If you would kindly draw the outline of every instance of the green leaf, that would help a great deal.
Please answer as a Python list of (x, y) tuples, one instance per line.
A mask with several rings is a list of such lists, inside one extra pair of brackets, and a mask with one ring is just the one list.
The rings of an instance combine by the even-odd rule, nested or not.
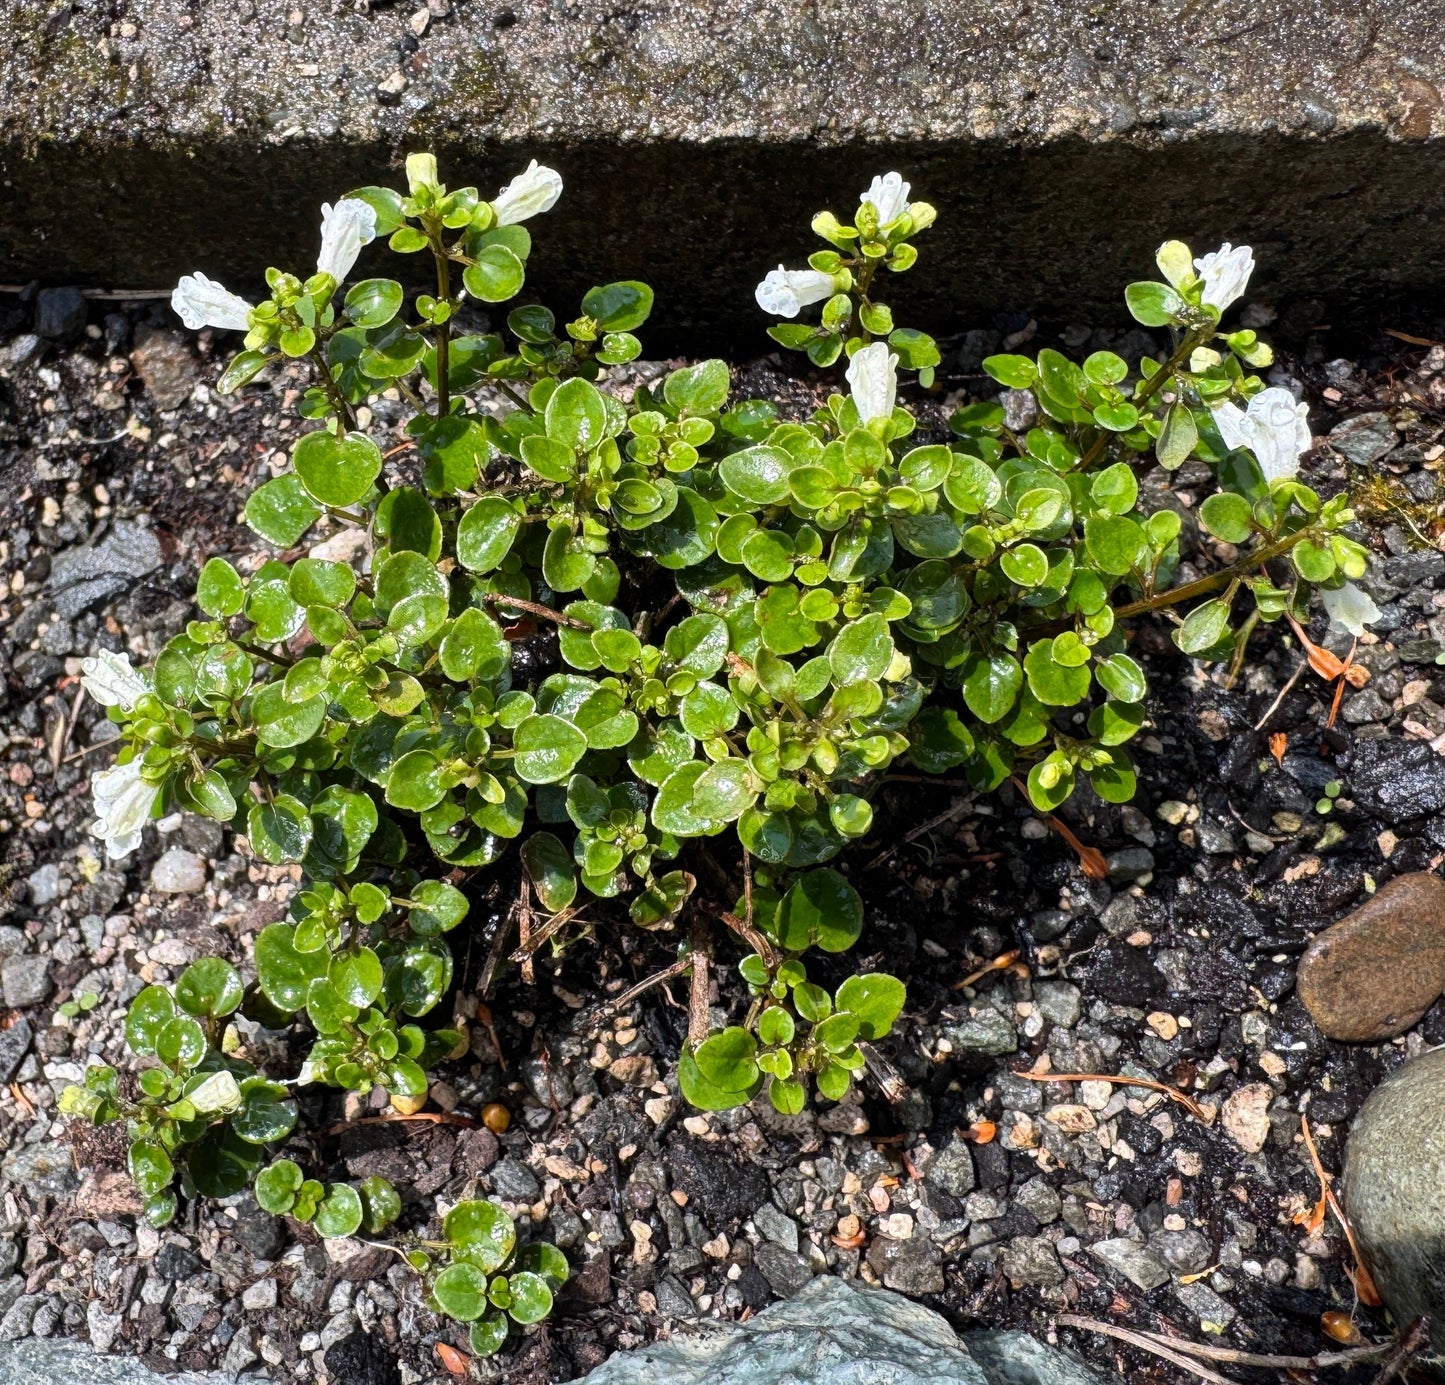
[(157, 1036), (156, 1055), (163, 1063), (179, 1071), (192, 1069), (204, 1058), (207, 1047), (205, 1033), (197, 1021), (187, 1016), (178, 1016), (167, 1023)]
[(1230, 605), (1222, 599), (1213, 599), (1194, 608), (1173, 632), (1173, 638), (1177, 646), (1187, 654), (1201, 653), (1219, 644), (1229, 630)]
[(752, 1087), (744, 1090), (731, 1090), (719, 1087), (707, 1080), (699, 1070), (691, 1050), (685, 1046), (679, 1054), (678, 1071), (679, 1088), (684, 1098), (695, 1107), (702, 1110), (726, 1110), (747, 1104), (761, 1084), (761, 1073)]
[(511, 1273), (508, 1280), (511, 1300), (507, 1311), (515, 1322), (526, 1325), (542, 1321), (550, 1312), (553, 1305), (553, 1292), (547, 1281), (540, 1275), (526, 1271)]
[(800, 877), (786, 893), (778, 911), (778, 941), (786, 950), (799, 952), (815, 944), (827, 952), (842, 952), (851, 947), (862, 933), (863, 903), (854, 888), (834, 869), (824, 868), (811, 871)]
[(779, 1006), (773, 1006), (763, 1011), (758, 1021), (758, 1036), (761, 1043), (767, 1046), (785, 1046), (792, 1042), (795, 1031), (795, 1024), (789, 1011)]
[(303, 1181), (303, 1171), (293, 1160), (283, 1158), (275, 1161), (257, 1175), (254, 1187), (255, 1198), (262, 1209), (274, 1215), (283, 1215), (291, 1210)]
[(697, 815), (717, 821), (732, 821), (753, 804), (760, 790), (760, 786), (745, 760), (729, 757), (718, 761), (706, 768), (698, 778), (693, 791), (693, 808)]
[(577, 894), (577, 877), (571, 854), (555, 834), (543, 831), (535, 833), (522, 845), (521, 854), (522, 862), (544, 908), (555, 914), (570, 905)]
[(1093, 477), (1090, 489), (1091, 496), (1098, 505), (1115, 515), (1123, 515), (1134, 508), (1138, 495), (1138, 484), (1131, 467), (1125, 462), (1118, 462), (1106, 468)]
[(436, 756), (427, 750), (417, 749), (408, 752), (395, 762), (387, 779), (385, 795), (388, 804), (414, 812), (424, 812), (440, 803), (446, 792), (442, 780), (442, 767)]
[(469, 907), (465, 896), (455, 886), (443, 881), (434, 880), (423, 882), (412, 889), (411, 896), (415, 903), (408, 916), (410, 926), (419, 936), (433, 936), (456, 927), (466, 915)]
[(569, 776), (588, 748), (586, 736), (573, 724), (556, 715), (534, 715), (523, 720), (513, 733), (513, 745), (516, 752), (513, 764), (517, 775), (528, 783), (541, 784), (555, 783)]
[(230, 1014), (238, 1008), (244, 994), (239, 974), (229, 963), (218, 957), (205, 957), (187, 967), (176, 984), (175, 999), (177, 1005), (192, 1016), (208, 1018)]
[(970, 711), (982, 721), (991, 724), (1000, 721), (1011, 710), (1024, 680), (1023, 670), (1013, 656), (1004, 652), (986, 656), (973, 656), (965, 666), (962, 687), (964, 700)]
[(1054, 656), (1052, 641), (1045, 639), (1032, 643), (1025, 657), (1024, 666), (1030, 690), (1040, 703), (1050, 706), (1072, 706), (1083, 700), (1088, 694), (1091, 678), (1089, 664), (1069, 665), (1058, 662)]
[(260, 1076), (249, 1076), (240, 1081), (241, 1105), (231, 1119), (232, 1128), (241, 1140), (259, 1145), (284, 1139), (294, 1129), (299, 1113), (287, 1087)]
[(827, 651), (828, 662), (835, 682), (839, 687), (870, 680), (875, 681), (881, 678), (892, 663), (895, 651), (886, 618), (875, 611), (844, 626), (833, 639)]
[(1147, 693), (1147, 683), (1142, 669), (1132, 657), (1121, 653), (1100, 660), (1095, 663), (1094, 675), (1097, 682), (1108, 693), (1123, 702), (1134, 703), (1141, 702)]
[(161, 1035), (175, 1016), (175, 1003), (169, 991), (163, 986), (151, 985), (144, 988), (131, 1003), (125, 1024), (125, 1036), (128, 1047), (138, 1056), (155, 1056)]
[(481, 1358), (493, 1355), (504, 1345), (508, 1334), (508, 1321), (505, 1314), (493, 1311), (471, 1323), (469, 1331), (469, 1343), (474, 1354)]
[(240, 1139), (227, 1123), (212, 1127), (203, 1138), (192, 1147), (187, 1160), (187, 1167), (197, 1190), (204, 1198), (224, 1198), (235, 1194), (250, 1184), (260, 1164), (259, 1148)]
[(730, 373), (725, 361), (712, 359), (670, 373), (664, 383), (664, 397), (667, 403), (681, 414), (701, 415), (716, 412), (725, 406), (730, 386)]
[(781, 448), (763, 445), (750, 448), (730, 454), (719, 463), (718, 472), (725, 485), (738, 497), (755, 505), (778, 504), (790, 498), (789, 474), (795, 464), (791, 455)]
[(1198, 511), (1201, 524), (1215, 537), (1232, 544), (1243, 543), (1254, 531), (1252, 508), (1246, 497), (1230, 492), (1217, 492), (1206, 497)]
[(334, 607), (342, 606), (349, 601), (356, 588), (355, 572), (346, 564), (302, 557), (292, 565), (288, 583), (289, 594), (298, 604), (308, 607), (320, 605)]
[(510, 646), (500, 626), (485, 612), (477, 608), (468, 608), (457, 617), (442, 640), (439, 649), (439, 660), (443, 673), (454, 681), (466, 683), (475, 678), (490, 681), (500, 677), (511, 661)]
[(1125, 575), (1143, 563), (1147, 547), (1147, 539), (1142, 526), (1128, 516), (1107, 514), (1090, 517), (1085, 523), (1085, 545), (1090, 556), (1099, 569), (1109, 574), (1118, 576)]
[(780, 1114), (791, 1116), (800, 1114), (806, 1103), (806, 1091), (800, 1082), (792, 1078), (782, 1079), (774, 1078), (770, 1081), (768, 1092), (771, 1103)]
[(276, 356), (260, 350), (244, 350), (233, 357), (217, 381), (216, 390), (221, 395), (231, 394), (255, 378)]
[(241, 579), (232, 566), (223, 558), (213, 557), (206, 562), (199, 575), (196, 592), (197, 605), (208, 615), (220, 618), (235, 616), (243, 608), (245, 593)]
[(289, 1014), (298, 1010), (305, 1004), (310, 983), (324, 976), (328, 960), (325, 952), (303, 953), (294, 947), (295, 926), (288, 923), (276, 923), (264, 928), (257, 938), (254, 954), (260, 988), (268, 1000), (280, 1010)]
[(516, 1243), (515, 1226), (505, 1210), (493, 1203), (478, 1199), (460, 1201), (447, 1213), (443, 1223), (443, 1233), (452, 1246), (454, 1255), (464, 1256), (467, 1262), (486, 1273), (490, 1273), (502, 1265), (512, 1253)]
[(906, 990), (902, 982), (893, 976), (881, 973), (867, 973), (847, 978), (836, 992), (836, 1003), (838, 1010), (850, 1012), (858, 1020), (858, 1036), (870, 1042), (885, 1038), (901, 1012), (906, 1000)]
[(982, 363), (984, 371), (1004, 387), (1015, 389), (1028, 389), (1034, 384), (1038, 374), (1035, 362), (1027, 356), (1003, 354), (985, 358)]
[(134, 1183), (143, 1196), (150, 1197), (168, 1187), (174, 1175), (173, 1164), (165, 1149), (157, 1140), (140, 1139), (132, 1142), (127, 1154), (127, 1168)]
[(328, 979), (345, 1002), (361, 1010), (370, 1004), (380, 993), (383, 982), (382, 964), (374, 951), (367, 947), (360, 947), (351, 951), (336, 954), (330, 960), (327, 973)]
[(318, 1234), (327, 1239), (337, 1239), (352, 1236), (360, 1229), (363, 1218), (363, 1208), (360, 1196), (352, 1185), (341, 1183), (333, 1183), (328, 1186), (325, 1198), (317, 1209), (313, 1224)]
[(368, 493), (382, 469), (382, 456), (376, 444), (363, 433), (349, 433), (338, 436), (324, 429), (306, 434), (295, 444), (292, 457), (296, 472), (311, 495), (324, 504), (341, 507), (356, 503)]
[(361, 1180), (357, 1189), (362, 1201), (364, 1218), (363, 1225), (369, 1234), (377, 1234), (401, 1215), (402, 1207), (401, 1199), (394, 1186), (385, 1178), (379, 1175), (372, 1175)]
[(1184, 300), (1168, 285), (1152, 281), (1140, 281), (1128, 285), (1125, 291), (1126, 305), (1135, 320), (1148, 327), (1160, 327), (1172, 324), (1185, 306)]
[(644, 324), (651, 311), (655, 295), (649, 286), (637, 281), (623, 281), (593, 288), (583, 297), (582, 306), (583, 313), (595, 320), (600, 329), (607, 332), (629, 332)]
[(290, 795), (279, 794), (270, 802), (253, 804), (247, 816), (247, 837), (255, 854), (268, 864), (277, 865), (302, 860), (310, 843), (313, 829), (310, 817), (303, 804)]
[(1182, 401), (1172, 404), (1166, 412), (1159, 436), (1156, 441), (1155, 452), (1160, 465), (1167, 470), (1175, 470), (1184, 463), (1192, 453), (1198, 442), (1198, 430), (1192, 411)]
[(357, 282), (346, 294), (343, 306), (344, 315), (357, 327), (372, 328), (384, 326), (392, 320), (402, 307), (404, 296), (401, 284), (393, 280), (382, 278), (374, 278)]
[(607, 411), (601, 395), (588, 381), (574, 377), (559, 386), (547, 401), (545, 416), (547, 436), (576, 450), (589, 450), (597, 446), (606, 435)]
[(1035, 587), (1041, 585), (1048, 577), (1048, 559), (1042, 549), (1031, 543), (1024, 543), (1006, 551), (1000, 556), (999, 565), (1004, 574), (1011, 581), (1023, 587)]
[(522, 288), (525, 278), (525, 269), (522, 261), (512, 249), (505, 245), (496, 243), (482, 247), (476, 254), (474, 263), (463, 270), (463, 282), (468, 293), (481, 302), (500, 303), (514, 297)]
[(245, 507), (244, 518), (253, 530), (263, 538), (283, 549), (293, 547), (305, 532), (321, 516), (322, 510), (311, 498), (298, 475), (289, 473), (263, 485), (250, 496)]

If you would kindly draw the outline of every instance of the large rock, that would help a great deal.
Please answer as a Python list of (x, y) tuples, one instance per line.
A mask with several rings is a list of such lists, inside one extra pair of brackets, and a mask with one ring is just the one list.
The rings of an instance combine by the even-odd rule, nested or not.
[(1437, 1048), (1403, 1064), (1372, 1093), (1356, 1116), (1347, 1141), (1344, 1177), (1344, 1203), (1363, 1255), (1395, 1322), (1406, 1326), (1421, 1314), (1431, 1321), (1433, 1350), (1445, 1353), (1445, 1201), (1440, 1194), (1445, 1185), (1445, 1049)]
[(235, 1377), (222, 1373), (200, 1373), (185, 1371), (162, 1373), (152, 1370), (134, 1356), (116, 1355), (99, 1355), (87, 1345), (75, 1340), (50, 1338), (0, 1343), (0, 1381), (7, 1385), (234, 1385)]
[(1378, 1042), (1397, 1036), (1415, 1025), (1445, 989), (1445, 880), (1428, 872), (1414, 872), (1391, 880), (1357, 910), (1314, 936), (1298, 963), (1297, 992), (1312, 1018), (1325, 1035), (1340, 1041)]
[[(1121, 285), (1148, 273), (1159, 241), (1180, 234), (1202, 250), (1227, 238), (1260, 249), (1259, 292), (1272, 301), (1329, 299), (1332, 323), (1351, 304), (1376, 318), (1390, 299), (1445, 287), (1445, 181), (1439, 178), (1445, 34), (1435, 6), (1402, 0), (1269, 1), (1243, 19), (1232, 6), (973, 0), (820, 0), (808, 5), (735, 0), (661, 0), (298, 6), (291, 0), (131, 0), (118, 20), (109, 6), (46, 7), (33, 0), (0, 0), (7, 55), (0, 77), (0, 254), (8, 279), (160, 287), (199, 267), (253, 294), (268, 263), (306, 271), (317, 253), (319, 202), (355, 185), (396, 178), (405, 151), (435, 146), (452, 181), (492, 191), (533, 156), (561, 169), (569, 191), (538, 231), (529, 277), (563, 311), (590, 283), (644, 276), (660, 290), (653, 344), (696, 322), (761, 341), (751, 290), (764, 270), (816, 247), (807, 220), (822, 205), (847, 214), (872, 174), (897, 166), (942, 213), (899, 297), (903, 320), (933, 327), (988, 322), (1002, 308), (1026, 308), (1075, 322), (1122, 316)], [(372, 251), (360, 271), (393, 260)]]
[(729, 1329), (674, 1339), (614, 1355), (585, 1378), (585, 1385), (734, 1385), (1099, 1385), (1098, 1377), (1068, 1356), (1019, 1332), (986, 1332), (959, 1337), (941, 1316), (889, 1291), (858, 1288), (831, 1276), (822, 1276), (785, 1303), (776, 1304), (745, 1323)]

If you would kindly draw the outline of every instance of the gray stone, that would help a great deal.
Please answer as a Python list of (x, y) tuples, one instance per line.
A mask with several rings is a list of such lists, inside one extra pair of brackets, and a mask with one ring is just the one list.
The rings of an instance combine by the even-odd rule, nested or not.
[[(766, 268), (809, 247), (808, 217), (826, 205), (848, 219), (871, 175), (896, 165), (943, 215), (919, 242), (928, 286), (913, 293), (925, 328), (985, 321), (1024, 286), (1038, 317), (1123, 321), (1122, 284), (1154, 273), (1154, 250), (1206, 186), (1210, 205), (1188, 223), (1199, 251), (1245, 229), (1261, 253), (1260, 286), (1276, 304), (1328, 296), (1374, 320), (1386, 303), (1445, 288), (1445, 188), (1440, 187), (1436, 90), (1445, 88), (1445, 34), (1430, 4), (1286, 5), (1257, 28), (1222, 24), (1181, 45), (1174, 13), (1146, 0), (1118, 0), (1107, 9), (1043, 0), (1026, 17), (988, 0), (819, 0), (814, 6), (758, 5), (752, 0), (669, 0), (619, 7), (610, 0), (531, 6), (458, 5), (419, 40), (407, 27), (411, 6), (312, 6), (293, 24), (291, 0), (181, 8), (176, 0), (130, 0), (121, 34), (102, 5), (71, 12), (62, 26), (32, 0), (2, 0), (7, 59), (0, 73), (0, 158), (7, 181), (0, 220), (0, 258), (10, 279), (162, 286), (195, 267), (254, 297), (267, 263), (304, 270), (315, 261), (319, 201), (365, 183), (398, 183), (400, 155), (425, 143), (437, 149), (447, 181), (490, 194), (534, 157), (560, 168), (569, 186), (555, 211), (535, 222), (537, 286), (560, 312), (590, 285), (645, 274), (659, 292), (654, 332), (696, 320), (763, 340), (752, 288)], [(1148, 188), (1131, 217), (1117, 217), (1119, 189)], [(363, 253), (357, 276), (390, 270), (376, 246)], [(1038, 207), (1070, 207), (1065, 239)], [(968, 210), (992, 207), (986, 236)], [(298, 83), (299, 58), (316, 72)]]
[(0, 986), (3, 990), (4, 1003), (10, 1008), (19, 1009), (42, 1003), (51, 994), (52, 984), (49, 974), (50, 959), (41, 955), (22, 955), (8, 958), (0, 969)]
[(1209, 1286), (1201, 1282), (1175, 1285), (1174, 1296), (1208, 1329), (1219, 1330), (1229, 1325), (1237, 1315), (1236, 1310)]
[(916, 1236), (906, 1239), (896, 1239), (883, 1234), (872, 1239), (867, 1252), (868, 1263), (888, 1288), (912, 1295), (942, 1293), (945, 1287), (941, 1250), (930, 1241)]
[(99, 1355), (88, 1345), (72, 1339), (59, 1338), (0, 1344), (0, 1380), (7, 1385), (108, 1385), (234, 1385), (234, 1377), (221, 1373), (199, 1373), (188, 1371), (161, 1373), (151, 1369), (133, 1355)]
[(1400, 439), (1387, 413), (1371, 412), (1346, 420), (1335, 427), (1329, 435), (1329, 443), (1356, 465), (1368, 466), (1393, 449)]
[(1058, 1349), (1052, 1349), (1019, 1332), (957, 1335), (942, 1317), (889, 1291), (855, 1287), (829, 1275), (811, 1282), (788, 1302), (774, 1305), (745, 1323), (661, 1342), (615, 1354), (585, 1378), (585, 1385), (698, 1385), (773, 1385), (785, 1381), (790, 1385), (1099, 1385), (1098, 1377)]
[(1445, 1201), (1439, 1196), (1445, 1164), (1445, 1048), (1437, 1048), (1404, 1063), (1375, 1089), (1356, 1115), (1345, 1146), (1344, 1203), (1363, 1256), (1395, 1322), (1408, 1323), (1423, 1315), (1431, 1322), (1433, 1350), (1445, 1353)]
[(768, 1240), (780, 1245), (795, 1253), (799, 1248), (799, 1230), (796, 1222), (782, 1213), (770, 1203), (765, 1203), (756, 1209), (753, 1219), (758, 1231)]
[(1170, 1279), (1169, 1269), (1159, 1257), (1142, 1242), (1125, 1238), (1116, 1238), (1097, 1242), (1089, 1247), (1090, 1254), (1143, 1290), (1152, 1290)]
[(1211, 1261), (1211, 1245), (1208, 1239), (1196, 1229), (1188, 1228), (1180, 1231), (1159, 1230), (1149, 1236), (1149, 1245), (1173, 1271), (1183, 1274), (1197, 1273), (1207, 1268)]
[(945, 1012), (942, 1031), (956, 1050), (974, 1052), (990, 1056), (1000, 1056), (1016, 1051), (1018, 1041), (1014, 1026), (991, 1005), (979, 1004), (964, 1012)]
[(199, 367), (190, 347), (188, 336), (175, 331), (159, 329), (143, 324), (138, 328), (131, 361), (159, 410), (175, 409), (189, 397), (200, 377)]
[(1110, 881), (1116, 884), (1142, 880), (1151, 875), (1155, 868), (1155, 859), (1152, 852), (1143, 846), (1132, 846), (1119, 849), (1109, 854), (1107, 860)]
[(524, 1164), (517, 1159), (507, 1158), (498, 1163), (491, 1171), (492, 1189), (499, 1197), (520, 1202), (530, 1202), (536, 1199), (542, 1189), (534, 1173)]
[(772, 1242), (765, 1242), (754, 1250), (755, 1264), (775, 1293), (784, 1298), (793, 1298), (813, 1277), (813, 1269), (800, 1255)]
[(66, 342), (71, 341), (83, 334), (88, 318), (88, 305), (81, 291), (76, 287), (43, 288), (37, 296), (35, 310), (35, 331), (40, 337), (49, 340)]
[(955, 1133), (930, 1159), (923, 1170), (925, 1182), (955, 1198), (964, 1198), (976, 1185), (976, 1174), (972, 1154), (967, 1141)]
[(11, 1081), (30, 1048), (33, 1036), (32, 1026), (25, 1017), (21, 1016), (9, 1027), (0, 1031), (0, 1086)]
[(57, 863), (50, 863), (40, 867), (27, 878), (31, 904), (40, 907), (51, 904), (59, 897), (61, 884), (59, 869)]
[(1014, 1285), (1055, 1286), (1063, 1283), (1064, 1273), (1053, 1244), (1045, 1237), (1017, 1237), (1002, 1249), (998, 1260), (999, 1266)]
[(670, 1319), (695, 1319), (698, 1315), (697, 1306), (687, 1288), (677, 1276), (669, 1274), (663, 1277), (658, 1283), (655, 1290), (659, 1313)]
[(51, 604), (62, 618), (71, 619), (103, 601), (114, 598), (129, 590), (134, 583), (162, 566), (163, 557), (159, 543), (151, 531), (130, 521), (117, 521), (99, 543), (66, 550), (55, 557), (48, 580)]
[(1046, 980), (1035, 983), (1033, 991), (1035, 1005), (1044, 1018), (1057, 1025), (1070, 1029), (1081, 1017), (1081, 990), (1069, 982), (1054, 980)]
[(152, 888), (161, 893), (184, 894), (198, 893), (204, 890), (206, 882), (206, 864), (198, 855), (179, 847), (171, 847), (157, 859), (152, 869), (150, 881)]
[(1036, 1176), (1019, 1187), (1014, 1195), (1015, 1201), (1022, 1206), (1042, 1225), (1047, 1225), (1058, 1218), (1062, 1209), (1062, 1200), (1053, 1187), (1041, 1176)]
[(18, 1146), (7, 1155), (0, 1170), (7, 1181), (24, 1187), (32, 1198), (61, 1196), (77, 1187), (80, 1181), (74, 1171), (69, 1147), (60, 1140), (45, 1139), (35, 1143)]

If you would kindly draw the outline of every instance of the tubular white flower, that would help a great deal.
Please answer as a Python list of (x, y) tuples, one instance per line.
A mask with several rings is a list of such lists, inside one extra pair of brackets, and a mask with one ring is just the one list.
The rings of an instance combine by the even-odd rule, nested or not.
[(1245, 290), (1254, 267), (1252, 249), (1248, 246), (1233, 247), (1226, 241), (1220, 249), (1195, 260), (1195, 269), (1204, 282), (1202, 301), (1222, 312), (1241, 296)]
[(549, 167), (539, 165), (534, 158), (526, 170), (505, 187), (491, 203), (498, 226), (517, 224), (552, 208), (561, 195), (563, 184), (560, 174)]
[(205, 326), (240, 331), (249, 331), (249, 314), (254, 306), (201, 273), (181, 277), (172, 295), (170, 304), (188, 329), (197, 330)]
[(108, 858), (115, 860), (130, 854), (140, 844), (142, 829), (149, 819), (160, 788), (140, 778), (140, 761), (132, 761), (92, 775), (92, 791), (97, 820), (91, 829), (93, 835), (105, 841)]
[(1353, 583), (1347, 581), (1340, 588), (1322, 591), (1323, 604), (1329, 616), (1356, 637), (1364, 633), (1365, 626), (1378, 619), (1382, 613), (1370, 596)]
[(863, 194), (862, 201), (872, 206), (876, 212), (880, 226), (886, 226), (908, 211), (910, 205), (908, 199), (910, 185), (903, 180), (900, 173), (894, 171), (882, 176), (875, 176), (868, 190)]
[(376, 212), (370, 204), (358, 198), (346, 198), (334, 205), (322, 205), (322, 244), (317, 264), (318, 273), (328, 273), (339, 285), (350, 273), (363, 246), (375, 238)]
[(1296, 401), (1288, 389), (1276, 385), (1261, 392), (1250, 400), (1246, 411), (1228, 402), (1212, 408), (1213, 417), (1224, 441), (1231, 449), (1244, 447), (1252, 451), (1266, 480), (1270, 483), (1297, 475), (1300, 457), (1312, 447), (1312, 436), (1307, 421), (1308, 405)]
[(127, 711), (132, 710), (137, 700), (151, 690), (147, 681), (133, 669), (127, 656), (103, 650), (99, 655), (82, 660), (82, 684), (88, 694), (103, 707), (118, 706)]
[(803, 307), (831, 297), (835, 289), (835, 280), (832, 274), (809, 269), (791, 271), (780, 265), (777, 270), (771, 271), (757, 287), (755, 293), (756, 301), (764, 311), (780, 317), (795, 318)]
[(897, 388), (897, 355), (890, 352), (886, 342), (876, 342), (856, 352), (845, 374), (861, 421), (865, 425), (874, 418), (890, 418), (895, 404)]

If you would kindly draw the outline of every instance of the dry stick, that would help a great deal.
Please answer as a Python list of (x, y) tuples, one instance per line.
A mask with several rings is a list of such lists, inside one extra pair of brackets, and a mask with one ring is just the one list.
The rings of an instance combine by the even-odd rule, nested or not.
[(499, 924), (493, 937), (477, 988), (477, 994), (484, 999), (488, 996), (496, 971), (502, 959), (513, 919), (517, 912), (519, 901), (514, 901), (512, 907)]
[(749, 945), (769, 967), (775, 967), (782, 959), (776, 948), (754, 925), (726, 911), (717, 911), (717, 917)]
[(1304, 659), (1299, 665), (1292, 676), (1282, 688), (1271, 705), (1252, 729), (1256, 732), (1261, 731), (1308, 666), (1308, 659)]
[(1158, 1092), (1175, 1101), (1204, 1123), (1209, 1124), (1210, 1118), (1199, 1104), (1186, 1094), (1163, 1083), (1148, 1079), (1102, 1073), (1070, 1073), (1066, 1074), (1048, 1073), (1014, 1072), (1017, 1077), (1038, 1082), (1067, 1082), (1100, 1081), (1144, 1088)]
[(688, 1035), (689, 1043), (695, 1046), (702, 1043), (707, 1037), (709, 1026), (709, 1008), (710, 968), (712, 941), (710, 928), (705, 918), (700, 915), (695, 918), (691, 933), (692, 958)]
[(1214, 1385), (1239, 1385), (1235, 1381), (1214, 1371), (1178, 1351), (1166, 1347), (1141, 1333), (1073, 1314), (1062, 1314), (1055, 1320), (1060, 1324), (1098, 1333), (1118, 1339), (1164, 1359)]
[(336, 1135), (359, 1126), (384, 1123), (407, 1122), (417, 1122), (475, 1128), (479, 1123), (471, 1118), (453, 1113), (439, 1112), (420, 1112), (409, 1114), (392, 1112), (383, 1114), (342, 1121), (323, 1129), (320, 1133), (326, 1136)]
[(1401, 1376), (1410, 1363), (1428, 1344), (1429, 1339), (1428, 1324), (1424, 1318), (1416, 1318), (1408, 1332), (1404, 1334), (1394, 1349), (1394, 1354), (1384, 1365), (1371, 1385), (1384, 1385)]
[(1385, 1355), (1394, 1349), (1395, 1343), (1369, 1345), (1338, 1352), (1325, 1352), (1310, 1356), (1276, 1355), (1252, 1353), (1224, 1347), (1186, 1341), (1156, 1333), (1142, 1332), (1144, 1336), (1158, 1343), (1194, 1356), (1225, 1363), (1265, 1369), (1290, 1370), (1315, 1370), (1346, 1366)]
[(581, 620), (569, 616), (539, 603), (500, 593), (476, 593), (476, 598), (485, 604), (509, 606), (568, 628), (590, 631), (594, 628)]
[(537, 952), (543, 944), (549, 940), (567, 924), (577, 919), (583, 906), (570, 905), (551, 916), (540, 928), (530, 932), (525, 942), (511, 954), (510, 960), (521, 963), (525, 962)]
[(531, 945), (532, 922), (531, 889), (529, 877), (523, 872), (521, 883), (518, 914), (519, 934), (519, 951), (522, 955), (521, 970), (524, 983), (528, 985), (535, 985), (535, 970)]
[(662, 985), (692, 969), (695, 957), (690, 954), (679, 959), (665, 968), (633, 986), (602, 1007), (586, 1024), (587, 1029), (594, 1031), (615, 1014), (626, 1008), (635, 999), (650, 989)]

